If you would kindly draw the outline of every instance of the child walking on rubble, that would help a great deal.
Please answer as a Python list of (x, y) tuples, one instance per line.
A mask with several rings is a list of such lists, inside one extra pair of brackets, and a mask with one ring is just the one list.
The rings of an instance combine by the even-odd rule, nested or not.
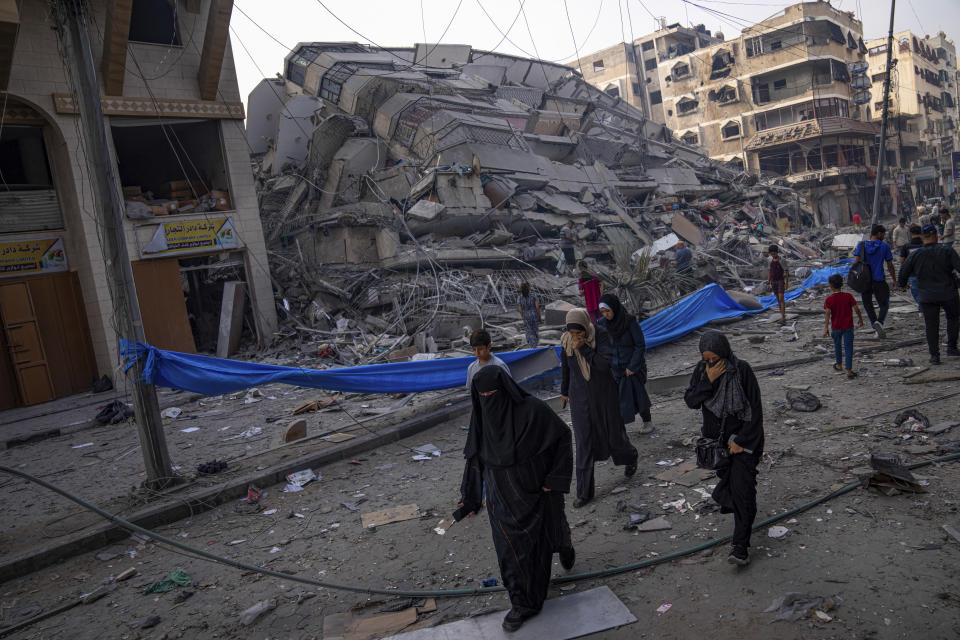
[(466, 386), (470, 390), (472, 381), (475, 376), (480, 369), (487, 366), (495, 366), (499, 367), (505, 371), (507, 375), (512, 375), (509, 367), (503, 360), (492, 354), (492, 341), (489, 332), (484, 329), (474, 330), (470, 337), (470, 346), (476, 358), (468, 367), (466, 375)]
[(857, 374), (852, 370), (854, 331), (852, 311), (856, 311), (858, 319), (858, 327), (862, 328), (864, 324), (862, 314), (854, 296), (842, 291), (843, 283), (843, 276), (834, 273), (828, 280), (832, 293), (824, 302), (825, 316), (825, 324), (824, 337), (831, 335), (834, 343), (835, 362), (833, 366), (836, 371), (841, 371), (841, 359), (843, 355), (847, 379), (853, 379)]
[(779, 247), (776, 245), (771, 245), (768, 251), (771, 258), (768, 279), (768, 284), (777, 300), (781, 316), (781, 323), (786, 323), (786, 314), (785, 293), (787, 289), (789, 281), (789, 271), (786, 262), (782, 260), (779, 254)]

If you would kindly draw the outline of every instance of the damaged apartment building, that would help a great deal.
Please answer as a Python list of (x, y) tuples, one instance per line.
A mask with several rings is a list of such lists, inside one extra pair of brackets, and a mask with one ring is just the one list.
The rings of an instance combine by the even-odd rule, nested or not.
[[(918, 204), (928, 197), (940, 197), (949, 195), (957, 190), (952, 161), (953, 153), (960, 149), (960, 76), (955, 45), (942, 30), (934, 37), (917, 35), (908, 30), (894, 34), (894, 49), (892, 53), (894, 79), (889, 100), (887, 155), (889, 166), (897, 168), (897, 184), (907, 188)], [(879, 121), (882, 111), (882, 93), (886, 67), (887, 39), (869, 40), (867, 57), (874, 104), (873, 118)]]
[[(667, 38), (640, 37), (633, 48), (646, 75), (655, 75), (658, 88), (655, 108), (665, 110), (665, 124), (684, 142), (702, 147), (711, 158), (738, 165), (766, 180), (777, 180), (798, 190), (819, 224), (849, 224), (852, 214), (869, 210), (873, 195), (879, 128), (871, 111), (876, 95), (871, 99), (861, 22), (850, 12), (838, 10), (825, 1), (792, 4), (768, 19), (748, 27), (735, 39), (711, 43), (707, 32), (676, 55), (677, 48), (654, 51), (647, 43), (672, 42)], [(891, 179), (882, 192), (884, 210), (892, 210)], [(580, 65), (590, 65), (597, 54), (581, 57)]]
[[(242, 120), (244, 116), (227, 35), (231, 12), (215, 1), (98, 0), (87, 3), (93, 21), (103, 30), (93, 44), (113, 165), (126, 202), (124, 229), (147, 339), (154, 346), (178, 351), (229, 354), (242, 338), (251, 344), (271, 341), (276, 324), (276, 310)], [(58, 41), (56, 17), (47, 2), (2, 0), (0, 28), (0, 88), (3, 112), (0, 116), (0, 290), (0, 409), (38, 403), (89, 390), (101, 376), (115, 377), (119, 361), (114, 309), (110, 298), (91, 179), (75, 98)], [(228, 312), (228, 336), (221, 340), (222, 312)]]
[[(567, 66), (447, 44), (419, 44), (410, 48), (376, 49), (353, 43), (301, 43), (286, 57), (284, 77), (263, 80), (248, 97), (247, 139), (256, 156), (263, 222), (275, 277), (286, 306), (319, 318), (349, 300), (353, 313), (390, 309), (393, 327), (410, 317), (408, 303), (433, 318), (442, 304), (476, 315), (484, 298), (504, 311), (514, 306), (509, 289), (525, 278), (556, 273), (558, 229), (571, 220), (581, 240), (580, 254), (609, 261), (613, 252), (628, 255), (658, 239), (684, 238), (696, 245), (710, 237), (720, 209), (730, 210), (730, 220), (776, 214), (785, 207), (796, 210), (795, 194), (788, 188), (765, 188), (738, 169), (712, 160), (623, 100), (593, 87)], [(429, 275), (415, 305), (403, 292), (413, 287)], [(458, 270), (496, 269), (472, 279)], [(390, 273), (407, 273), (394, 287), (386, 284)], [(519, 272), (508, 285), (494, 281), (513, 271)]]

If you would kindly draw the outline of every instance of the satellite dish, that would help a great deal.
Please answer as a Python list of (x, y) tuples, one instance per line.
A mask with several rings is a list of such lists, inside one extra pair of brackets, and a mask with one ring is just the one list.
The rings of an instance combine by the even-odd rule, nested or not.
[(869, 63), (865, 61), (855, 61), (848, 64), (850, 75), (855, 76), (865, 74), (869, 68)]

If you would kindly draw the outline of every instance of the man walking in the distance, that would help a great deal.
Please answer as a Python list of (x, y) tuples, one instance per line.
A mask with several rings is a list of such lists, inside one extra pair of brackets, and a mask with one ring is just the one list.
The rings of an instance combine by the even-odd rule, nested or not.
[[(890, 288), (886, 281), (883, 266), (887, 266), (892, 282), (896, 283), (897, 279), (893, 262), (893, 256), (889, 246), (884, 240), (886, 230), (883, 225), (877, 224), (872, 227), (870, 240), (860, 243), (854, 251), (857, 262), (866, 261), (870, 267), (873, 281), (870, 289), (862, 294), (862, 301), (868, 317), (878, 337), (882, 339), (886, 337), (883, 324), (886, 319), (890, 304)], [(873, 305), (876, 297), (877, 309)]]
[(906, 218), (900, 218), (898, 224), (893, 231), (893, 248), (894, 252), (899, 252), (903, 246), (907, 245), (910, 241), (911, 237), (909, 230), (906, 224)]
[(569, 220), (560, 230), (559, 235), (559, 245), (563, 254), (566, 270), (566, 275), (573, 275), (576, 260), (575, 253), (575, 247), (578, 243), (578, 238), (574, 229), (574, 222)]
[(940, 209), (940, 215), (943, 228), (943, 232), (941, 242), (947, 247), (952, 249), (955, 241), (955, 221), (954, 219), (946, 207)]
[[(910, 226), (909, 231), (911, 238), (909, 243), (900, 248), (899, 256), (901, 266), (911, 254), (923, 247), (922, 234), (922, 226), (914, 224)], [(912, 297), (918, 306), (918, 310), (921, 314), (918, 293), (917, 277), (914, 275), (908, 279), (908, 283)]]
[(931, 364), (937, 365), (941, 364), (939, 343), (940, 314), (941, 308), (946, 316), (947, 328), (947, 344), (946, 355), (952, 357), (960, 357), (958, 346), (958, 336), (960, 336), (960, 298), (954, 278), (954, 271), (960, 271), (960, 256), (950, 247), (937, 243), (938, 234), (936, 227), (931, 223), (922, 228), (923, 247), (909, 255), (901, 269), (899, 277), (899, 284), (904, 287), (912, 276), (917, 276), (918, 293), (921, 309), (924, 318), (925, 330)]

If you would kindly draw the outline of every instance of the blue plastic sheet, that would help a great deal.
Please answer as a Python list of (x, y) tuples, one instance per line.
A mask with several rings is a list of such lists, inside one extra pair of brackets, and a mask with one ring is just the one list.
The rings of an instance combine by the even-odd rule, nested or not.
[[(473, 356), (350, 367), (322, 370), (256, 363), (162, 350), (152, 346), (121, 340), (120, 348), (129, 368), (135, 360), (146, 357), (143, 376), (145, 380), (158, 386), (185, 390), (208, 395), (218, 395), (272, 383), (281, 383), (312, 388), (355, 393), (407, 393), (452, 388), (465, 385), (467, 366), (475, 360)], [(496, 354), (509, 365), (544, 349), (529, 349)]]
[[(155, 385), (210, 395), (224, 394), (271, 383), (280, 383), (336, 391), (360, 393), (409, 393), (451, 388), (465, 385), (467, 367), (475, 359), (471, 356), (322, 370), (255, 363), (168, 351), (147, 345), (121, 340), (120, 348), (129, 368), (138, 359), (145, 358), (144, 379)], [(777, 304), (774, 296), (759, 297), (763, 309), (750, 311), (735, 301), (717, 284), (710, 284), (642, 322), (648, 349), (673, 341), (714, 320), (732, 318), (761, 312)], [(831, 274), (837, 273), (845, 276), (849, 270), (849, 263), (815, 270), (800, 286), (786, 294), (786, 300), (793, 300), (815, 286), (826, 283)], [(529, 349), (496, 354), (509, 365), (538, 353), (544, 349)]]
[[(830, 276), (838, 274), (845, 278), (849, 272), (853, 260), (845, 259), (833, 266), (829, 266), (814, 271), (803, 281), (799, 287), (785, 293), (785, 300), (788, 301), (794, 300), (802, 295), (808, 290), (813, 288), (818, 285), (827, 284)], [(775, 296), (771, 295), (758, 298), (758, 299), (765, 309), (777, 305)]]

